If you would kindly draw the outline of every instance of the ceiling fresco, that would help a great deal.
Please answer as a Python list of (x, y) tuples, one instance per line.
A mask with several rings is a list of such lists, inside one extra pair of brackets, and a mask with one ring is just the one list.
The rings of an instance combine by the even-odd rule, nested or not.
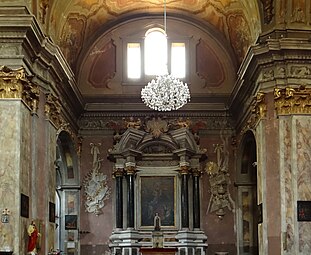
[[(149, 27), (156, 19), (159, 24), (163, 24), (164, 0), (41, 0), (42, 13), (41, 20), (45, 27), (46, 32), (60, 48), (76, 76), (79, 89), (86, 101), (96, 103), (104, 99), (108, 102), (115, 102), (116, 97), (121, 102), (122, 98), (127, 102), (135, 97), (140, 103), (139, 96), (142, 84), (137, 84), (133, 86), (125, 86), (122, 82), (122, 70), (112, 62), (106, 62), (107, 58), (118, 58), (116, 53), (120, 47), (118, 29), (128, 32), (129, 24), (137, 30), (135, 26), (141, 26), (145, 19)], [(168, 24), (176, 27), (168, 27), (168, 34), (178, 28), (180, 22), (183, 27), (187, 27), (186, 21), (194, 27), (188, 27), (188, 35), (193, 34), (197, 49), (197, 63), (193, 63), (197, 70), (192, 70), (191, 84), (192, 102), (203, 103), (209, 98), (217, 101), (219, 95), (221, 108), (223, 103), (229, 96), (235, 83), (237, 70), (248, 50), (250, 45), (254, 44), (261, 30), (260, 14), (257, 0), (166, 0), (166, 5)], [(213, 66), (207, 70), (205, 66)], [(207, 55), (209, 60), (205, 60)]]
[[(65, 0), (54, 0), (51, 5), (48, 26), (48, 32), (55, 42), (60, 46), (71, 65), (75, 63), (83, 47), (89, 44), (88, 40), (95, 37), (99, 30), (106, 24), (116, 20), (121, 16), (132, 15), (142, 13), (146, 14), (151, 13), (162, 13), (164, 5), (163, 0)], [(220, 32), (228, 41), (231, 45), (236, 55), (237, 61), (241, 62), (250, 44), (254, 42), (258, 35), (260, 26), (259, 12), (256, 0), (186, 0), (167, 0), (166, 3), (168, 16), (171, 13), (177, 13), (205, 21), (212, 25), (216, 31)], [(70, 31), (79, 35), (71, 35), (71, 43), (69, 37)]]

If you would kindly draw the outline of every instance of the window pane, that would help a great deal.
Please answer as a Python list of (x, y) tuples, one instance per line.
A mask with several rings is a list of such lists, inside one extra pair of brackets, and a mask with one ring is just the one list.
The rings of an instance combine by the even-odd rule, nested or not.
[(172, 43), (171, 46), (171, 73), (174, 77), (179, 78), (185, 78), (186, 62), (185, 47), (185, 43)]
[(149, 33), (148, 33), (145, 39), (145, 74), (150, 75), (158, 75), (163, 74), (167, 72), (167, 41), (166, 36), (163, 32), (159, 31), (153, 31)]
[(140, 43), (128, 43), (127, 46), (127, 68), (128, 78), (140, 78), (141, 76), (141, 54)]

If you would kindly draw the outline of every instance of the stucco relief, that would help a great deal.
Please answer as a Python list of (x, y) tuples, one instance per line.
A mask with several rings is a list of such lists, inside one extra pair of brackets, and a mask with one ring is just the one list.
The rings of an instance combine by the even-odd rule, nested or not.
[(306, 20), (306, 16), (305, 12), (306, 8), (306, 4), (305, 0), (293, 0), (292, 3), (292, 7), (291, 22), (296, 23), (304, 23)]
[(211, 161), (207, 163), (205, 170), (207, 172), (209, 179), (211, 196), (206, 213), (211, 213), (215, 212), (220, 219), (224, 217), (225, 213), (225, 207), (230, 211), (234, 211), (234, 202), (231, 197), (229, 190), (229, 186), (231, 183), (229, 171), (229, 162), (228, 139), (222, 138), (224, 144), (214, 144), (214, 151), (216, 154), (216, 162)]
[(100, 151), (99, 148), (102, 144), (95, 144), (91, 143), (91, 153), (93, 156), (92, 170), (85, 176), (83, 183), (86, 200), (85, 198), (85, 207), (87, 212), (92, 213), (98, 215), (102, 213), (102, 209), (105, 205), (105, 200), (109, 199), (111, 190), (108, 186), (107, 181), (107, 176), (100, 172), (99, 171), (101, 167), (101, 161), (104, 160), (99, 158)]

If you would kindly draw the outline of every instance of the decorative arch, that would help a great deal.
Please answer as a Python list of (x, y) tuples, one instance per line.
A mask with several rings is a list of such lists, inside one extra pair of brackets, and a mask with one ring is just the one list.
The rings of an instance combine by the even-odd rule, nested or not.
[(257, 148), (255, 136), (251, 130), (249, 130), (243, 136), (239, 150), (237, 179), (238, 195), (238, 205), (239, 209), (237, 214), (238, 236), (238, 244), (239, 254), (258, 254), (258, 224), (261, 223), (260, 212), (261, 205), (258, 205), (257, 192)]
[[(56, 217), (55, 221), (56, 225), (54, 248), (59, 250), (66, 251), (66, 240), (68, 240), (68, 235), (74, 236), (74, 242), (76, 242), (76, 247), (79, 247), (78, 231), (80, 204), (80, 177), (78, 163), (78, 156), (75, 144), (70, 133), (64, 131), (60, 131), (57, 138), (56, 157), (55, 163), (56, 171), (56, 185), (55, 189), (56, 195), (56, 200), (55, 213)], [(70, 228), (68, 223), (69, 219), (74, 219), (74, 226)]]

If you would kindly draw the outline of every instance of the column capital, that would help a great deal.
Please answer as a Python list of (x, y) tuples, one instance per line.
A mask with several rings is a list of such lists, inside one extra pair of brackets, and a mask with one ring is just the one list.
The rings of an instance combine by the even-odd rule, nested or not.
[(122, 177), (123, 176), (125, 171), (124, 172), (124, 168), (115, 168), (113, 172), (113, 176), (116, 178), (117, 177)]
[(194, 167), (196, 168), (192, 168), (191, 171), (193, 176), (195, 176), (200, 177), (204, 172), (198, 167)]
[(136, 171), (136, 166), (134, 165), (129, 165), (125, 167), (126, 174), (129, 175), (134, 175), (135, 174), (137, 170)]
[(180, 174), (185, 175), (189, 174), (190, 173), (190, 169), (189, 165), (180, 165), (180, 169), (179, 170)]

